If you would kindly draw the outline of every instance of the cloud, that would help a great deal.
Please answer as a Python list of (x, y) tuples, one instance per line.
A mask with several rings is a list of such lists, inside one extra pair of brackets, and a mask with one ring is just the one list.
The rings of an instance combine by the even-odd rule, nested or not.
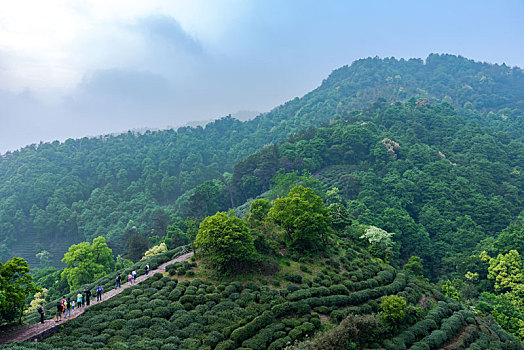
[(128, 69), (119, 69), (118, 68), (97, 71), (83, 79), (66, 101), (67, 108), (71, 115), (83, 123), (100, 123), (113, 128), (121, 125), (121, 120), (126, 120), (126, 127), (131, 127), (128, 123), (132, 123), (132, 127), (138, 127), (137, 123), (142, 123), (149, 118), (153, 119), (167, 113), (170, 103), (173, 97), (173, 92), (167, 80), (160, 75), (147, 71), (139, 71)]
[(164, 15), (153, 15), (141, 18), (137, 22), (135, 28), (137, 30), (148, 39), (153, 46), (175, 51), (193, 54), (202, 54), (202, 44), (183, 30), (180, 24), (175, 18)]

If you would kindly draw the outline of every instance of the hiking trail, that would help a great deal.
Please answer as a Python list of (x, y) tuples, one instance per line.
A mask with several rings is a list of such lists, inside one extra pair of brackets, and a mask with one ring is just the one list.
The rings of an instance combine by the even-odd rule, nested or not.
[[(45, 320), (43, 324), (39, 323), (20, 327), (15, 331), (7, 335), (0, 339), (0, 344), (4, 344), (17, 341), (34, 341), (34, 339), (38, 339), (39, 341), (57, 332), (64, 323), (70, 320), (78, 317), (82, 315), (86, 309), (93, 305), (96, 305), (105, 301), (119, 294), (124, 290), (137, 284), (138, 284), (151, 277), (156, 273), (164, 273), (167, 265), (188, 260), (193, 254), (193, 252), (189, 252), (163, 264), (161, 264), (156, 270), (151, 270), (147, 276), (145, 274), (137, 277), (135, 282), (131, 284), (128, 282), (122, 284), (121, 288), (110, 290), (102, 295), (103, 300), (97, 303), (95, 299), (96, 294), (93, 294), (93, 299), (90, 306), (86, 306), (71, 312), (71, 316), (66, 319), (62, 317), (62, 321), (55, 322), (55, 318), (49, 320)], [(123, 282), (125, 277), (123, 276)]]

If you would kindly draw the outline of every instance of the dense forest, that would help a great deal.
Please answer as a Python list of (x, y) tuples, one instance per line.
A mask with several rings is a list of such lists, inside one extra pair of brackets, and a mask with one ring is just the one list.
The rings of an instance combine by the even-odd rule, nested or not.
[[(405, 103), (377, 103), (367, 110), (342, 115), (328, 126), (308, 130), (277, 146), (269, 146), (235, 165), (230, 188), (222, 195), (227, 197), (230, 191), (238, 203), (256, 197), (267, 191), (278, 171), (308, 171), (323, 182), (327, 189), (336, 188), (354, 219), (397, 233), (401, 260), (405, 261), (411, 255), (420, 255), (427, 263), (428, 275), (436, 278), (446, 274), (472, 267), (464, 264), (472, 251), (482, 242), (482, 248), (496, 254), (504, 252), (508, 246), (499, 242), (498, 235), (512, 223), (524, 209), (522, 200), (524, 185), (521, 175), (524, 158), (524, 145), (519, 141), (513, 140), (505, 133), (482, 127), (464, 118), (447, 102), (431, 105), (425, 99), (412, 99)], [(524, 246), (514, 246), (520, 251)]]
[[(522, 139), (522, 110), (524, 75), (518, 68), (475, 62), (459, 56), (431, 54), (425, 61), (418, 59), (406, 60), (367, 58), (336, 70), (316, 89), (250, 121), (242, 122), (226, 117), (202, 127), (135, 134), (131, 133), (32, 145), (3, 155), (0, 160), (0, 256), (4, 261), (14, 255), (22, 256), (35, 266), (42, 265), (42, 259), (57, 263), (70, 244), (101, 235), (106, 236), (114, 250), (124, 252), (117, 242), (133, 227), (146, 235), (163, 235), (174, 210), (183, 217), (202, 216), (202, 209), (185, 206), (190, 197), (212, 197), (216, 188), (229, 187), (234, 164), (268, 144), (277, 145), (292, 135), (368, 106), (372, 102), (382, 99), (389, 102), (416, 96), (427, 97), (431, 103), (442, 99), (459, 109), (464, 118), (506, 133), (513, 140)], [(241, 204), (231, 192), (226, 205), (235, 206)], [(196, 186), (213, 179), (213, 186), (205, 185), (196, 191)], [(210, 205), (205, 212), (218, 209)]]

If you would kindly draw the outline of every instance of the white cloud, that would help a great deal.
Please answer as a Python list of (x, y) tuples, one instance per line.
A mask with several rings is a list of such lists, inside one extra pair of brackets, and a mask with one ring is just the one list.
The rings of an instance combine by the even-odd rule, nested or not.
[(0, 88), (12, 91), (20, 91), (29, 88), (37, 94), (55, 89), (57, 94), (62, 94), (80, 81), (84, 74), (98, 70), (116, 67), (126, 67), (147, 64), (148, 39), (156, 39), (160, 37), (150, 38), (137, 37), (136, 28), (150, 29), (150, 34), (158, 34), (164, 30), (180, 28), (179, 35), (174, 38), (181, 41), (187, 51), (190, 45), (194, 49), (207, 45), (211, 51), (222, 47), (218, 42), (246, 9), (248, 1), (226, 1), (222, 2), (208, 1), (121, 0), (115, 1), (83, 0), (68, 1), (52, 0), (18, 0), (0, 2), (0, 50), (2, 54), (3, 70)]

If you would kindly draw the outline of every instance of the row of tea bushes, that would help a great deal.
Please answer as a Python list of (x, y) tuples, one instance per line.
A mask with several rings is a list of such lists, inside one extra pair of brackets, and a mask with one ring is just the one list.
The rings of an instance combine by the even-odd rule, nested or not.
[[(137, 272), (138, 276), (145, 274), (145, 266), (149, 263), (151, 271), (157, 268), (162, 264), (167, 262), (179, 256), (188, 251), (189, 246), (181, 246), (169, 251), (140, 261), (127, 268), (111, 273), (87, 285), (92, 292), (94, 298), (94, 292), (98, 284), (101, 284), (104, 290), (104, 293), (114, 289), (116, 276), (120, 273), (122, 277), (122, 284), (127, 280), (127, 276), (133, 271)], [(44, 305), (44, 307), (46, 314), (46, 319), (53, 319), (56, 311), (56, 299)], [(34, 324), (40, 322), (40, 315), (35, 311), (25, 315), (24, 322), (30, 324)], [(76, 300), (77, 293), (84, 290), (85, 286), (79, 290), (75, 291), (65, 295), (67, 299), (69, 296), (72, 300)]]

